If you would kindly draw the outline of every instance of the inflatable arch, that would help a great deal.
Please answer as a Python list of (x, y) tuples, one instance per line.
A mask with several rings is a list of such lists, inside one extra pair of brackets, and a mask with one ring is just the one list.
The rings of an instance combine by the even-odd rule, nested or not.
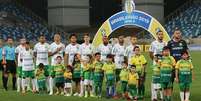
[(156, 38), (156, 29), (158, 29), (158, 28), (163, 31), (164, 35), (164, 41), (169, 41), (170, 39), (169, 35), (168, 34), (164, 28), (155, 18), (148, 14), (144, 12), (137, 10), (132, 11), (134, 12), (129, 13), (125, 11), (122, 11), (115, 14), (105, 21), (99, 29), (96, 34), (93, 40), (92, 44), (96, 47), (102, 43), (102, 36), (108, 36), (117, 29), (124, 26), (131, 25), (135, 26), (140, 27), (147, 31), (155, 38)]

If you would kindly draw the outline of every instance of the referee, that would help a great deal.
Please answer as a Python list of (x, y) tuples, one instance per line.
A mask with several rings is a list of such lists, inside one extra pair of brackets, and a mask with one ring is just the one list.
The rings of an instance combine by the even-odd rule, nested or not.
[(16, 90), (16, 85), (15, 87), (16, 81), (16, 70), (15, 55), (15, 48), (13, 44), (13, 39), (9, 37), (8, 39), (7, 37), (7, 46), (6, 44), (3, 48), (2, 55), (3, 53), (3, 62), (2, 60), (3, 68), (3, 76), (2, 78), (3, 82), (3, 86), (6, 91), (8, 90), (7, 84), (8, 80), (9, 73), (13, 74), (12, 75), (12, 78), (13, 90)]

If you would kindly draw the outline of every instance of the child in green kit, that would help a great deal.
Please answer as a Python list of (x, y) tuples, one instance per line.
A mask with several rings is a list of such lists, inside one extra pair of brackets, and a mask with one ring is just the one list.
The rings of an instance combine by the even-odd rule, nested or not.
[(127, 88), (129, 74), (128, 63), (129, 62), (125, 61), (123, 63), (123, 67), (119, 75), (121, 83), (121, 87), (122, 95), (123, 98), (126, 98), (128, 94), (127, 95), (128, 86)]
[(81, 73), (81, 62), (79, 58), (79, 54), (75, 54), (74, 59), (72, 64), (73, 70), (73, 74), (72, 78), (73, 76), (73, 80), (75, 83), (75, 91), (74, 96), (78, 96), (80, 92), (80, 87)]
[(152, 67), (153, 72), (152, 77), (152, 85), (153, 89), (152, 94), (153, 98), (152, 101), (157, 101), (158, 97), (158, 95), (157, 97), (159, 91), (160, 95), (160, 100), (163, 100), (163, 93), (161, 88), (160, 79), (160, 64), (159, 64), (161, 57), (161, 55), (155, 55), (154, 58), (154, 63)]
[(35, 72), (36, 77), (39, 89), (39, 93), (40, 93), (46, 90), (46, 79), (45, 75), (44, 66), (41, 62), (38, 66), (38, 67)]
[(55, 66), (53, 67), (53, 71), (54, 79), (57, 90), (57, 93), (56, 91), (55, 95), (59, 95), (59, 94), (63, 95), (64, 94), (63, 90), (64, 84), (64, 73), (65, 67), (63, 63), (62, 65), (62, 57), (61, 56), (57, 56), (56, 61), (57, 59), (57, 62)]
[(171, 101), (172, 91), (172, 85), (173, 87), (172, 81), (173, 77), (172, 75), (173, 69), (175, 65), (175, 59), (171, 56), (170, 55), (170, 51), (168, 47), (166, 45), (163, 49), (162, 53), (162, 57), (160, 63), (160, 78), (161, 88), (163, 89), (164, 101)]
[(72, 84), (72, 67), (71, 66), (67, 66), (67, 68), (65, 68), (64, 75), (64, 91), (65, 95), (63, 96), (71, 96), (73, 92), (72, 89), (73, 91)]
[(179, 84), (180, 88), (180, 95), (181, 101), (189, 101), (190, 93), (189, 91), (191, 83), (192, 83), (193, 75), (194, 77), (193, 72), (193, 65), (191, 61), (189, 59), (189, 53), (186, 51), (185, 50), (182, 54), (182, 59), (178, 61), (175, 68), (176, 68), (176, 80)]
[(113, 57), (111, 54), (108, 54), (107, 56), (107, 60), (105, 64), (103, 66), (104, 73), (106, 78), (106, 94), (107, 98), (110, 98), (115, 96), (115, 81), (116, 83), (115, 77), (116, 79), (115, 74), (115, 65)]
[(129, 98), (132, 100), (137, 101), (138, 98), (137, 93), (137, 89), (139, 85), (138, 82), (139, 84), (139, 76), (136, 70), (136, 66), (135, 65), (131, 65), (130, 72), (129, 73), (128, 82), (129, 94)]
[(91, 86), (92, 84), (91, 79), (92, 73), (91, 75), (92, 71), (92, 56), (91, 55), (87, 55), (83, 60), (81, 67), (82, 67), (81, 70), (82, 68), (81, 73), (81, 79), (84, 80), (84, 91), (85, 93), (84, 94), (86, 99), (88, 96), (93, 96), (92, 91), (92, 87)]
[(94, 91), (96, 97), (97, 97), (101, 98), (102, 92), (102, 88), (103, 76), (103, 72), (102, 68), (103, 66), (103, 62), (99, 59), (101, 59), (101, 55), (98, 51), (98, 53), (95, 53), (95, 60), (93, 64), (93, 68), (94, 76), (93, 74), (94, 89), (95, 93)]

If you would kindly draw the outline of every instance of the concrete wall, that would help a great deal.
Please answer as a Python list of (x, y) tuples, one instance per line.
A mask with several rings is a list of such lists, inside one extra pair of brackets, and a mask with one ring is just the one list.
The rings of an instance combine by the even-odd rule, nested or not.
[(71, 26), (89, 26), (89, 0), (48, 0), (48, 24), (51, 25)]

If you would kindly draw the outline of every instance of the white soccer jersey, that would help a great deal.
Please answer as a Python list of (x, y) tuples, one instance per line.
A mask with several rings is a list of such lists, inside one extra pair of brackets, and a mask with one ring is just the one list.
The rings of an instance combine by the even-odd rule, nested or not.
[(93, 49), (94, 49), (92, 45), (93, 44), (88, 44), (84, 43), (80, 45), (80, 51), (81, 57), (83, 60), (85, 56), (88, 55), (92, 55), (93, 53)]
[(166, 46), (166, 42), (162, 41), (164, 42), (160, 42), (156, 40), (152, 42), (150, 47), (149, 50), (151, 53), (152, 51), (154, 55), (159, 54), (163, 53), (162, 52), (163, 47)]
[(33, 52), (30, 48), (29, 50), (25, 50), (19, 55), (21, 55), (22, 63), (22, 71), (30, 71), (34, 70), (34, 64), (33, 59), (34, 55), (33, 57)]
[(116, 56), (114, 58), (116, 66), (117, 69), (121, 69), (122, 68), (122, 64), (124, 60), (125, 46), (124, 45), (122, 46), (118, 43), (114, 45), (112, 49), (112, 54)]
[(63, 59), (64, 55), (63, 57), (64, 54), (63, 54), (65, 50), (65, 45), (62, 43), (56, 44), (54, 41), (50, 46), (50, 52), (52, 53), (56, 52), (57, 49), (61, 47), (63, 48), (57, 53), (52, 56), (51, 61), (51, 65), (53, 65), (51, 66), (56, 65), (56, 58), (57, 56), (61, 56), (62, 57), (62, 61)]
[(48, 43), (40, 44), (42, 43), (37, 43), (34, 48), (34, 52), (36, 52), (36, 65), (40, 65), (38, 64), (43, 63), (45, 65), (49, 65), (48, 57), (48, 53), (50, 50), (50, 48), (48, 47), (50, 47)]
[(79, 46), (79, 44), (75, 44), (75, 45), (70, 44), (68, 45), (67, 45), (65, 50), (65, 54), (68, 54), (68, 61), (69, 65), (72, 65), (74, 59), (74, 55), (78, 53), (79, 53), (80, 44)]
[(111, 54), (112, 49), (112, 45), (110, 44), (106, 45), (102, 44), (100, 44), (97, 49), (98, 50), (96, 51), (101, 53), (101, 59), (102, 61), (106, 61), (106, 58), (108, 54)]
[(21, 59), (20, 55), (21, 56), (20, 54), (25, 50), (25, 47), (21, 45), (18, 45), (15, 50), (15, 53), (19, 55), (17, 57), (18, 61), (17, 59), (18, 63), (17, 61), (18, 65), (17, 63), (18, 67), (19, 67), (23, 66), (22, 65), (20, 58)]
[(135, 46), (138, 46), (138, 45), (133, 46), (135, 45), (130, 44), (132, 45), (130, 45), (127, 47), (126, 48), (124, 56), (126, 56), (128, 59), (128, 64), (132, 63), (131, 62), (131, 57), (135, 55), (134, 51), (133, 50)]

